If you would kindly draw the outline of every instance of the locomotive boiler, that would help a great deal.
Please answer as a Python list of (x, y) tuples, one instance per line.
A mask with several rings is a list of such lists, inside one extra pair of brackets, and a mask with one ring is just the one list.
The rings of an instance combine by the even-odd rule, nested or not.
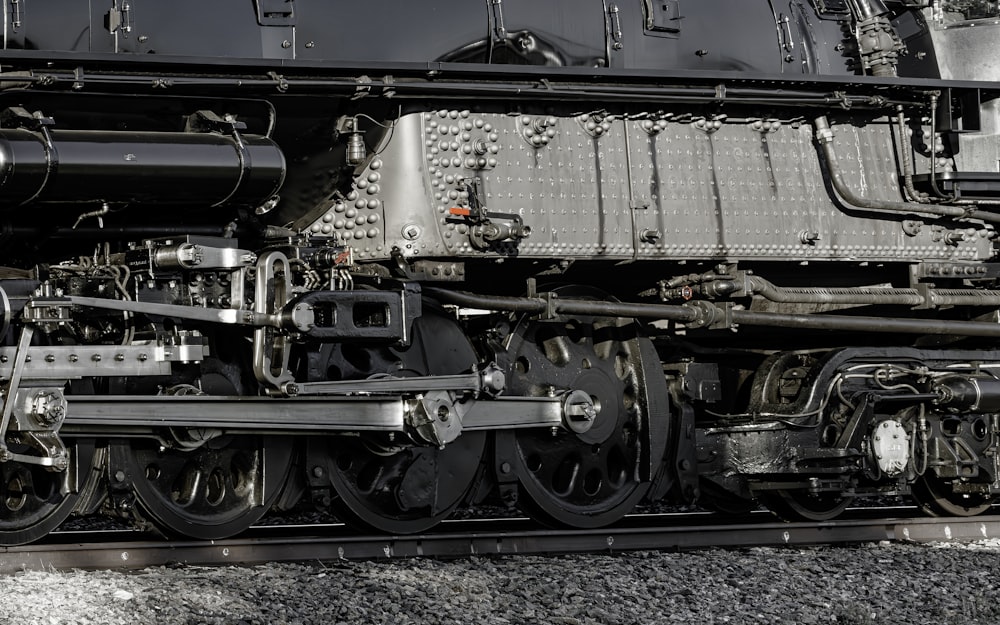
[(5, 0), (0, 75), (0, 383), (0, 544), (40, 539), (71, 515), (104, 512), (168, 534), (211, 539), (238, 534), (272, 508), (319, 506), (358, 526), (395, 533), (423, 532), (462, 506), (498, 499), (545, 523), (587, 528), (613, 523), (642, 502), (666, 500), (737, 512), (763, 504), (785, 519), (832, 519), (858, 498), (907, 494), (931, 514), (972, 515), (986, 510), (1000, 489), (1000, 294), (996, 228), (1000, 218), (1000, 69), (993, 54), (1000, 26), (997, 2), (982, 0), (595, 0), (540, 3), (514, 0), (337, 3), (314, 0), (220, 0), (213, 2)]

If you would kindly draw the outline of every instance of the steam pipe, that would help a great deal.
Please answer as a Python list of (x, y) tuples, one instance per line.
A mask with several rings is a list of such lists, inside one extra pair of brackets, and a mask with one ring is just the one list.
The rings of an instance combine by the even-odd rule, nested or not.
[(774, 302), (785, 303), (836, 304), (934, 306), (1000, 306), (1000, 291), (994, 290), (959, 289), (937, 289), (929, 290), (926, 298), (916, 289), (908, 288), (882, 288), (862, 287), (840, 288), (824, 288), (820, 287), (800, 288), (779, 287), (759, 276), (749, 276), (749, 285), (752, 292)]
[(870, 71), (872, 76), (889, 77), (896, 77), (896, 62), (900, 53), (904, 48), (889, 19), (889, 10), (881, 0), (849, 0), (850, 9), (854, 17), (854, 28), (860, 59), (864, 68)]
[(444, 303), (479, 309), (526, 313), (541, 314), (546, 312), (595, 316), (652, 318), (663, 319), (689, 323), (697, 320), (700, 313), (690, 306), (613, 302), (556, 298), (492, 296), (425, 286), (422, 292)]
[(967, 209), (953, 206), (928, 205), (915, 203), (865, 198), (854, 193), (844, 181), (833, 144), (834, 133), (825, 115), (814, 119), (815, 137), (820, 146), (826, 161), (831, 183), (839, 196), (851, 208), (861, 210), (873, 210), (899, 214), (909, 213), (950, 217), (958, 219), (968, 219), (973, 217), (980, 220), (993, 223), (1000, 223), (1000, 215), (976, 212), (976, 206), (971, 206)]
[(860, 22), (876, 18), (889, 13), (889, 10), (881, 0), (849, 0), (850, 7), (856, 21)]
[(914, 201), (923, 204), (931, 202), (926, 196), (915, 188), (913, 180), (914, 170), (911, 151), (906, 143), (907, 132), (906, 121), (902, 105), (897, 105), (897, 121), (901, 146), (904, 186), (909, 197)]
[(883, 317), (861, 316), (857, 317), (847, 316), (767, 313), (744, 311), (731, 311), (732, 319), (735, 323), (745, 325), (816, 330), (861, 332), (965, 336), (1000, 338), (1000, 325), (983, 322), (891, 318)]
[(727, 315), (733, 324), (817, 330), (964, 336), (1000, 338), (1000, 325), (986, 322), (890, 318), (886, 317), (789, 314), (736, 310), (724, 311), (710, 304), (704, 306), (603, 302), (575, 299), (495, 296), (448, 290), (434, 287), (424, 287), (423, 292), (445, 304), (488, 310), (540, 314), (571, 314), (612, 317), (628, 317), (667, 320), (704, 326)]

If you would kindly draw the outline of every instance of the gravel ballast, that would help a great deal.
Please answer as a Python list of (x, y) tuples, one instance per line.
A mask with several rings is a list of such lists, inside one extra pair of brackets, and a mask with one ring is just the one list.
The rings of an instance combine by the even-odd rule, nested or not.
[(340, 623), (489, 624), (556, 624), (563, 625), (652, 623), (733, 624), (1000, 624), (1000, 542), (966, 546), (932, 546), (888, 544), (827, 548), (763, 548), (672, 553), (643, 552), (604, 556), (474, 558), (450, 561), (421, 560), (315, 563), (245, 567), (163, 567), (134, 572), (24, 572), (3, 578), (0, 623), (79, 625), (208, 624), (257, 624), (336, 625)]

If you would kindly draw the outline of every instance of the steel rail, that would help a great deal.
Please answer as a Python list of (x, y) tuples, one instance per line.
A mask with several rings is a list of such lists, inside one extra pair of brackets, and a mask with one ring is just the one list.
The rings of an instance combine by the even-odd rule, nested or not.
[(344, 560), (379, 560), (422, 557), (447, 558), (496, 555), (611, 554), (641, 550), (678, 550), (720, 547), (835, 545), (885, 541), (952, 542), (1000, 538), (1000, 515), (960, 518), (896, 517), (860, 518), (819, 522), (781, 523), (766, 514), (731, 521), (718, 515), (705, 513), (696, 515), (653, 515), (633, 517), (613, 527), (591, 530), (546, 530), (524, 520), (448, 521), (432, 532), (409, 536), (352, 535), (341, 525), (285, 526), (252, 529), (245, 537), (213, 541), (154, 541), (136, 532), (101, 533), (89, 532), (56, 532), (39, 544), (0, 548), (0, 575), (25, 570), (110, 569), (127, 570), (169, 565), (250, 565), (271, 562), (318, 562)]

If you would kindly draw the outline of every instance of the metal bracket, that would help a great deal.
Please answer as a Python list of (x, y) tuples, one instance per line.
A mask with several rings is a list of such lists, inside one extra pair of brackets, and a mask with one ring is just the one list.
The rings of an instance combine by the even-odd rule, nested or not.
[(423, 440), (433, 445), (443, 446), (455, 440), (463, 431), (462, 421), (472, 402), (463, 402), (454, 393), (447, 391), (435, 391), (407, 402), (405, 409), (407, 424), (414, 429)]
[[(270, 251), (261, 255), (258, 261), (256, 272), (255, 313), (264, 316), (276, 316), (292, 298), (291, 281), (292, 271), (290, 261), (282, 252)], [(259, 327), (254, 330), (253, 348), (254, 374), (258, 380), (274, 391), (295, 380), (288, 367), (291, 351), (291, 343), (290, 338), (273, 327)]]
[(611, 48), (617, 51), (623, 49), (623, 34), (620, 17), (620, 10), (617, 4), (611, 4), (608, 8), (608, 14), (610, 22), (609, 27), (609, 31), (612, 39)]
[(698, 315), (694, 321), (686, 322), (685, 327), (690, 328), (727, 329), (735, 327), (732, 313), (734, 302), (723, 302), (716, 304), (702, 300), (695, 300), (682, 305), (697, 311)]
[(61, 440), (55, 432), (28, 432), (18, 434), (21, 441), (43, 452), (43, 457), (11, 452), (4, 446), (0, 453), (0, 462), (17, 462), (42, 466), (54, 471), (66, 471), (69, 467), (69, 454)]
[[(65, 380), (106, 376), (159, 376), (171, 374), (171, 362), (201, 362), (208, 354), (207, 342), (202, 335), (192, 332), (162, 337), (158, 340), (140, 341), (127, 346), (105, 345), (66, 345), (29, 347), (22, 371), (22, 378), (37, 381)], [(3, 346), (0, 350), (0, 380), (10, 379), (14, 373), (17, 348)]]
[(791, 23), (791, 18), (783, 13), (781, 13), (776, 20), (776, 24), (778, 32), (780, 44), (784, 52), (784, 61), (790, 63), (794, 61), (793, 51), (795, 46)]
[(105, 25), (108, 31), (113, 34), (121, 33), (123, 38), (127, 38), (133, 29), (132, 18), (132, 8), (128, 1), (129, 0), (125, 0), (120, 7), (115, 3), (112, 8), (105, 17)]
[(679, 405), (679, 413), (676, 425), (679, 429), (678, 435), (676, 440), (675, 455), (676, 482), (674, 482), (673, 487), (682, 500), (693, 503), (697, 501), (700, 495), (698, 470), (697, 449), (697, 441), (694, 409), (689, 402), (684, 402)]
[(288, 302), (280, 311), (281, 327), (287, 331), (320, 341), (330, 341), (350, 339), (363, 340), (393, 341), (408, 345), (410, 339), (410, 328), (414, 319), (421, 314), (421, 289), (417, 283), (403, 283), (401, 291), (371, 291), (365, 290), (331, 291), (317, 291), (306, 293)]
[(254, 0), (254, 2), (258, 24), (262, 26), (294, 26), (296, 22), (294, 7), (294, 0)]
[(21, 0), (10, 0), (11, 10), (11, 23), (13, 30), (16, 30), (22, 26), (22, 19)]
[(17, 392), (20, 385), (28, 352), (35, 329), (29, 325), (22, 329), (15, 355), (11, 377), (4, 394), (3, 410), (0, 419), (0, 462), (4, 461), (3, 456), (7, 454), (7, 450), (5, 438), (13, 412)]
[[(41, 451), (43, 456), (35, 456), (11, 452), (7, 445), (7, 437), (16, 402), (29, 349), (35, 329), (29, 325), (22, 329), (15, 356), (11, 378), (4, 392), (2, 418), (0, 422), (0, 463), (12, 461), (43, 466), (58, 471), (65, 471), (69, 465), (68, 453), (55, 431), (41, 432), (19, 432), (17, 435), (20, 441)], [(64, 412), (61, 416), (66, 417)]]
[(645, 31), (652, 33), (668, 33), (675, 34), (680, 33), (682, 16), (679, 11), (679, 0), (643, 0), (643, 4), (645, 16)]
[(492, 28), (492, 34), (494, 43), (501, 43), (506, 40), (507, 34), (504, 22), (503, 9), (503, 0), (490, 0)]

